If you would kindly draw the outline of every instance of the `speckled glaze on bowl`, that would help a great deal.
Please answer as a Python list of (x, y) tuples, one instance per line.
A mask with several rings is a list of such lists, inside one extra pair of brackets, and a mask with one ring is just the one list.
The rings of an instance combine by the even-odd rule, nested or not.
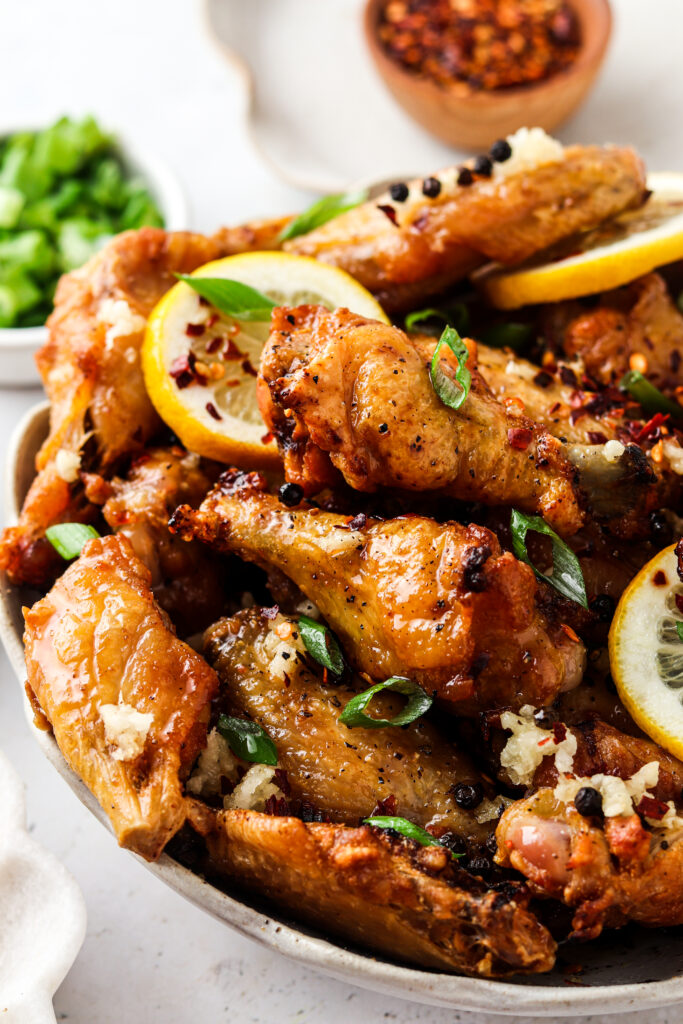
[[(683, 1002), (683, 929), (649, 931), (633, 928), (608, 933), (590, 946), (568, 945), (561, 948), (558, 966), (551, 974), (505, 982), (490, 981), (408, 968), (335, 943), (279, 914), (272, 915), (258, 900), (235, 889), (219, 890), (166, 855), (145, 867), (188, 900), (246, 936), (295, 961), (361, 987), (426, 1004), (506, 1015), (552, 1018), (610, 1012), (643, 1010)], [(48, 410), (46, 403), (31, 410), (18, 426), (10, 445), (6, 470), (5, 522), (12, 522), (34, 474), (34, 455), (47, 432)], [(0, 633), (20, 682), (25, 678), (22, 641), (23, 622), (20, 607), (35, 596), (9, 587), (6, 578), (0, 578)], [(106, 817), (88, 789), (67, 765), (51, 735), (34, 728), (34, 735), (46, 757), (97, 819), (107, 827)], [(30, 723), (33, 717), (27, 701), (26, 712)]]

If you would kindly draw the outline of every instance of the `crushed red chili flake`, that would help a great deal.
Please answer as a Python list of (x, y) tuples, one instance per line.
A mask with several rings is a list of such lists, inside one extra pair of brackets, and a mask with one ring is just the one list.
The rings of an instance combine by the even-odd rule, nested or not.
[(169, 372), (170, 376), (175, 380), (176, 386), (180, 389), (188, 387), (195, 379), (194, 365), (196, 358), (192, 352), (186, 354), (178, 357), (172, 362)]
[(245, 359), (241, 365), (244, 372), (253, 376), (257, 378), (257, 372), (251, 363), (249, 359)]
[(683, 581), (683, 538), (678, 541), (674, 550), (677, 557), (677, 573), (681, 581)]
[(661, 820), (669, 809), (667, 803), (656, 798), (644, 795), (637, 807), (638, 813), (648, 818), (656, 820)]
[(663, 570), (657, 570), (653, 577), (653, 584), (657, 586), (664, 586), (668, 583), (666, 575)]
[(218, 411), (213, 403), (209, 401), (206, 403), (205, 407), (208, 413), (217, 421), (221, 421), (223, 417), (221, 415)]
[(274, 439), (274, 435), (270, 432), (268, 432), (261, 437), (261, 444), (267, 445), (271, 443)]
[(273, 620), (278, 617), (279, 611), (279, 605), (276, 604), (270, 607), (265, 607), (261, 609), (261, 616), (269, 620)]
[(580, 642), (580, 638), (577, 634), (572, 627), (565, 623), (561, 623), (561, 628), (567, 637), (571, 640), (576, 643)]
[(565, 365), (560, 365), (558, 373), (559, 371), (560, 380), (566, 385), (576, 388), (578, 385), (578, 381), (576, 375), (572, 369)]
[(291, 788), (288, 779), (286, 771), (280, 768), (276, 768), (274, 772), (274, 779), (277, 784), (285, 796), (289, 796), (291, 792)]
[(390, 795), (382, 799), (378, 800), (370, 816), (394, 816), (398, 808), (397, 799), (392, 793)]
[(226, 360), (235, 360), (244, 358), (245, 354), (234, 342), (230, 337), (226, 340), (226, 345), (223, 354), (223, 358)]
[(538, 387), (545, 389), (550, 386), (553, 380), (552, 375), (545, 370), (541, 370), (534, 376), (533, 381)]
[(597, 431), (588, 431), (587, 434), (590, 444), (594, 445), (607, 443), (608, 439), (604, 433)]
[(380, 14), (378, 29), (379, 38), (390, 57), (410, 72), (432, 79), (442, 86), (457, 85), (464, 94), (475, 90), (494, 90), (523, 85), (547, 78), (567, 68), (577, 57), (580, 43), (580, 26), (574, 10), (566, 0), (387, 0)]
[(656, 440), (660, 435), (659, 428), (671, 418), (669, 414), (656, 413), (633, 437), (634, 442), (639, 445), (648, 440)]
[(272, 816), (278, 816), (285, 817), (290, 815), (289, 802), (283, 797), (278, 798), (277, 796), (273, 795), (265, 800), (264, 809), (265, 813)]
[(219, 335), (215, 336), (206, 343), (206, 350), (208, 354), (212, 354), (216, 352), (220, 347), (223, 342), (223, 338)]
[(395, 208), (388, 204), (377, 204), (377, 209), (381, 211), (395, 226), (398, 226), (397, 216)]
[(565, 740), (567, 733), (566, 726), (561, 722), (554, 722), (552, 728), (554, 741), (557, 745)]
[(531, 428), (510, 428), (507, 433), (509, 446), (521, 451), (526, 450), (533, 436)]
[(206, 328), (204, 324), (187, 323), (185, 331), (186, 335), (193, 337), (198, 337), (204, 334)]

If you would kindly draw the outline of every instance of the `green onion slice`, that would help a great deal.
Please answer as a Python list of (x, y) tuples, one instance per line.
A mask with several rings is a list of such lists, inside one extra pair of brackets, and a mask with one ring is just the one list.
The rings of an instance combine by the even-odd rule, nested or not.
[[(585, 584), (580, 564), (575, 554), (541, 517), (526, 515), (513, 508), (511, 515), (511, 528), (513, 548), (516, 557), (530, 566), (538, 578), (552, 585), (559, 593), (588, 609)], [(529, 558), (526, 546), (526, 537), (528, 530), (551, 537), (553, 561), (553, 576), (546, 576), (535, 567)]]
[[(468, 396), (471, 385), (471, 375), (466, 366), (469, 353), (458, 332), (452, 327), (446, 327), (443, 332), (435, 349), (430, 366), (430, 376), (432, 384), (440, 400), (447, 406), (455, 410), (459, 409)], [(440, 359), (441, 351), (444, 346), (448, 347), (456, 357), (458, 365), (455, 376), (455, 382), (440, 368)]]
[(97, 530), (92, 526), (80, 523), (62, 523), (47, 528), (45, 536), (61, 557), (66, 560), (72, 560), (78, 556), (87, 541), (100, 536)]
[(468, 331), (470, 319), (469, 311), (464, 301), (439, 308), (427, 308), (411, 312), (405, 318), (404, 322), (406, 331), (411, 331), (417, 325), (430, 320), (440, 320), (448, 326), (454, 327), (461, 333)]
[(640, 371), (630, 370), (622, 378), (619, 383), (619, 388), (628, 392), (641, 406), (647, 413), (658, 413), (668, 414), (676, 418), (683, 418), (683, 408), (675, 402), (669, 399), (651, 383)]
[(177, 278), (187, 284), (216, 308), (224, 314), (240, 321), (268, 321), (276, 303), (255, 289), (235, 280), (220, 278), (198, 277), (182, 274), (175, 274)]
[[(416, 682), (404, 677), (392, 677), (384, 682), (377, 684), (352, 698), (347, 704), (338, 720), (349, 728), (359, 727), (374, 728), (401, 726), (412, 723), (428, 711), (434, 700)], [(374, 718), (364, 713), (375, 695), (384, 690), (394, 691), (408, 697), (406, 705), (402, 711), (391, 719)]]
[[(363, 823), (382, 829), (389, 829), (397, 832), (405, 837), (414, 841), (423, 846), (445, 846), (442, 842), (425, 830), (404, 818), (391, 816), (374, 816), (364, 819)], [(449, 851), (455, 860), (464, 854), (456, 854)]]
[(331, 220), (365, 202), (369, 196), (369, 189), (363, 189), (350, 192), (330, 195), (318, 200), (288, 224), (279, 235), (278, 241), (283, 242), (310, 232)]
[(298, 623), (301, 636), (307, 651), (318, 662), (337, 676), (342, 676), (344, 669), (344, 659), (339, 643), (333, 632), (325, 625), (306, 616), (300, 616)]
[(262, 764), (276, 766), (278, 761), (277, 750), (272, 740), (261, 726), (252, 721), (221, 714), (218, 719), (217, 726), (219, 732), (225, 738), (233, 752), (244, 761)]

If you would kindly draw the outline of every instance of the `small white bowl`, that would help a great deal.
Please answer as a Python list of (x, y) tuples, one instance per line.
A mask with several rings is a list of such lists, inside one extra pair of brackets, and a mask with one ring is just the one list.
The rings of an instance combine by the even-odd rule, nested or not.
[[(187, 227), (188, 217), (187, 203), (179, 182), (169, 168), (159, 159), (126, 140), (122, 133), (112, 131), (116, 142), (115, 147), (128, 173), (142, 177), (164, 219), (166, 229), (170, 231), (182, 230)], [(35, 354), (48, 338), (46, 326), (24, 328), (0, 328), (0, 387), (15, 386), (34, 386), (40, 382), (34, 359)], [(3, 139), (23, 127), (17, 126), (2, 131)]]

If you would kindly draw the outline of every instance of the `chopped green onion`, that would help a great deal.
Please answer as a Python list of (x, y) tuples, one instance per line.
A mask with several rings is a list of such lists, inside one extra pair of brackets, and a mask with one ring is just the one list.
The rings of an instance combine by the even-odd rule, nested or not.
[[(373, 816), (363, 820), (363, 823), (375, 827), (394, 831), (424, 846), (441, 846), (447, 849), (442, 842), (425, 830), (404, 818), (391, 816)], [(449, 850), (454, 860), (464, 855), (456, 854)]]
[(439, 319), (448, 326), (455, 327), (459, 333), (464, 333), (468, 330), (470, 320), (469, 311), (465, 303), (455, 303), (446, 308), (427, 308), (410, 313), (405, 318), (405, 329), (410, 332), (417, 325), (426, 321)]
[(18, 221), (25, 202), (23, 194), (18, 190), (9, 186), (0, 186), (0, 228), (5, 229), (14, 228)]
[[(516, 557), (530, 566), (537, 577), (554, 587), (559, 593), (588, 609), (585, 584), (580, 564), (575, 554), (541, 517), (526, 515), (513, 508), (511, 515), (511, 527), (513, 550)], [(552, 544), (553, 566), (553, 576), (546, 576), (535, 567), (529, 557), (526, 545), (526, 537), (528, 530), (550, 537)]]
[(683, 641), (683, 622), (677, 620), (676, 624), (676, 628), (679, 640)]
[(481, 340), (484, 345), (495, 348), (510, 348), (515, 351), (520, 351), (529, 343), (533, 336), (533, 328), (528, 324), (511, 322), (492, 326), (482, 334)]
[(277, 751), (274, 743), (262, 727), (252, 721), (220, 714), (218, 719), (217, 726), (219, 733), (225, 738), (233, 752), (242, 759), (249, 762), (274, 766), (278, 763)]
[(676, 418), (683, 418), (683, 408), (675, 402), (669, 399), (658, 390), (640, 371), (630, 370), (622, 378), (619, 383), (619, 388), (628, 392), (641, 406), (646, 413), (655, 413), (659, 412), (670, 415)]
[(80, 555), (83, 545), (91, 539), (99, 537), (98, 531), (92, 526), (80, 523), (63, 523), (46, 528), (46, 537), (61, 557), (66, 560), (71, 560)]
[(363, 203), (368, 199), (369, 193), (368, 188), (352, 192), (329, 195), (318, 200), (288, 224), (279, 235), (278, 241), (283, 242), (310, 232), (331, 220)]
[(301, 636), (307, 651), (317, 662), (325, 667), (337, 676), (342, 676), (344, 669), (344, 660), (339, 643), (333, 632), (325, 625), (306, 616), (300, 616), (298, 623)]
[[(441, 401), (449, 407), (455, 410), (459, 409), (468, 396), (471, 385), (471, 375), (466, 365), (469, 354), (468, 350), (457, 331), (451, 327), (446, 327), (443, 332), (435, 349), (430, 366), (430, 376), (433, 387)], [(445, 344), (456, 357), (458, 365), (455, 376), (457, 384), (440, 368), (440, 359), (441, 351)]]
[[(370, 728), (399, 727), (412, 723), (428, 711), (434, 700), (415, 681), (402, 677), (392, 677), (384, 682), (375, 685), (354, 697), (348, 702), (338, 720), (349, 728), (361, 727)], [(374, 696), (385, 689), (407, 696), (408, 700), (403, 710), (391, 719), (375, 718), (364, 713)]]
[(276, 304), (266, 296), (247, 285), (231, 279), (195, 277), (190, 275), (176, 274), (177, 278), (187, 284), (216, 308), (226, 315), (241, 321), (266, 321), (270, 319), (271, 313)]

